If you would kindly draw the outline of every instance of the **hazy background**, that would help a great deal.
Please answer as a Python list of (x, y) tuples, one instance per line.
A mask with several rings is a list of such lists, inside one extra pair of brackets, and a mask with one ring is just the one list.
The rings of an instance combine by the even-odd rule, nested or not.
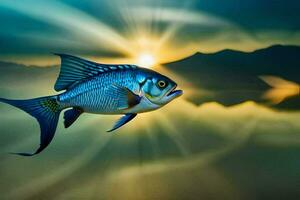
[(83, 114), (69, 129), (64, 129), (61, 118), (54, 140), (45, 151), (35, 157), (23, 157), (7, 154), (11, 152), (33, 152), (39, 144), (39, 128), (37, 122), (25, 113), (6, 104), (0, 104), (0, 199), (244, 199), (300, 199), (300, 117), (299, 104), (300, 44), (300, 21), (298, 13), (300, 4), (295, 1), (248, 1), (230, 0), (223, 2), (210, 0), (177, 2), (173, 1), (92, 1), (11, 1), (1, 0), (0, 6), (0, 97), (20, 99), (55, 94), (53, 87), (59, 72), (59, 59), (52, 52), (70, 53), (105, 63), (127, 62), (140, 64), (142, 55), (151, 55), (153, 63), (151, 67), (175, 80), (185, 93), (162, 109), (140, 115), (134, 120), (113, 134), (106, 132), (120, 116)]

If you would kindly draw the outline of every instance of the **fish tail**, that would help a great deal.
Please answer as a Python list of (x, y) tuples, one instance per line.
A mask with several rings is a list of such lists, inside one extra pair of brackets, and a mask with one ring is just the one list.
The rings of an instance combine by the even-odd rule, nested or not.
[(15, 154), (25, 156), (32, 156), (39, 153), (43, 150), (49, 145), (53, 138), (56, 130), (60, 113), (62, 109), (57, 101), (57, 96), (49, 96), (43, 97), (33, 99), (23, 100), (12, 100), (8, 99), (0, 98), (0, 102), (6, 103), (16, 107), (26, 112), (35, 118), (36, 118), (39, 123), (40, 127), (40, 147), (33, 153), (12, 153)]

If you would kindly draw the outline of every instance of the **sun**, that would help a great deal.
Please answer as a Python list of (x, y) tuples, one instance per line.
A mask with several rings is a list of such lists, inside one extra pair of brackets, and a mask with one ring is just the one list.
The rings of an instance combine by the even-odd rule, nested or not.
[(140, 54), (137, 58), (137, 62), (139, 66), (140, 65), (142, 67), (150, 68), (154, 66), (156, 64), (156, 60), (154, 56), (152, 54), (148, 53), (144, 53)]

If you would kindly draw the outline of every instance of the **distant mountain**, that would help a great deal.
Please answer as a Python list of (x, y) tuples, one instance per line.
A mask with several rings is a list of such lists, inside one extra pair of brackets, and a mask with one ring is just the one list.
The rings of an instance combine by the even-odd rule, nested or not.
[(30, 66), (15, 63), (0, 61), (0, 82), (7, 80), (12, 78), (20, 81), (28, 78), (33, 79), (38, 78), (43, 75), (47, 74), (49, 76), (50, 74), (53, 75), (59, 72), (59, 68), (56, 66), (41, 67), (32, 65)]
[[(193, 95), (186, 98), (197, 104), (209, 101), (215, 101), (227, 105), (232, 105), (246, 101), (251, 100), (258, 102), (267, 103), (261, 97), (270, 87), (258, 77), (262, 75), (271, 75), (280, 77), (293, 82), (300, 83), (300, 46), (288, 46), (276, 45), (267, 48), (258, 50), (251, 52), (243, 52), (231, 50), (225, 50), (215, 53), (209, 54), (197, 53), (187, 58), (174, 62), (165, 64), (166, 67), (180, 75), (193, 84), (200, 91), (209, 91), (209, 95)], [(300, 108), (300, 100), (299, 95), (287, 101), (293, 102), (293, 106), (286, 102), (283, 102), (275, 107), (289, 109)]]
[(59, 70), (58, 66), (41, 67), (35, 66), (28, 66), (20, 64), (13, 63), (0, 61), (0, 97), (12, 97), (10, 98), (33, 97), (30, 95), (45, 95), (50, 93), (48, 92), (53, 92), (53, 86), (58, 74)]
[[(231, 50), (225, 50), (215, 53), (209, 54), (197, 53), (187, 58), (175, 62), (164, 64), (167, 68), (183, 77), (189, 84), (178, 83), (185, 90), (193, 86), (196, 91), (193, 95), (184, 95), (188, 100), (196, 104), (200, 104), (206, 102), (217, 102), (227, 106), (238, 104), (247, 101), (253, 101), (261, 103), (269, 103), (261, 98), (271, 87), (258, 77), (262, 75), (271, 75), (280, 77), (286, 80), (292, 81), (300, 84), (300, 47), (296, 46), (287, 46), (278, 45), (254, 51), (249, 53)], [(29, 90), (36, 95), (46, 95), (54, 93), (53, 87), (59, 72), (59, 66), (40, 67), (36, 66), (27, 66), (20, 64), (5, 62), (0, 61), (0, 97), (10, 96), (19, 96), (19, 92), (26, 96), (26, 90)], [(294, 110), (292, 109), (300, 109), (300, 95), (287, 99), (274, 107)]]

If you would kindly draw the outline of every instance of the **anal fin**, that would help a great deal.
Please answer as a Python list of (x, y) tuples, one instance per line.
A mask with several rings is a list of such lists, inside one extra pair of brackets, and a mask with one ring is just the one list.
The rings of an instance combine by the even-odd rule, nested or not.
[(78, 118), (83, 112), (83, 110), (79, 108), (74, 107), (73, 109), (68, 110), (64, 112), (64, 124), (65, 128), (67, 128), (71, 126)]

